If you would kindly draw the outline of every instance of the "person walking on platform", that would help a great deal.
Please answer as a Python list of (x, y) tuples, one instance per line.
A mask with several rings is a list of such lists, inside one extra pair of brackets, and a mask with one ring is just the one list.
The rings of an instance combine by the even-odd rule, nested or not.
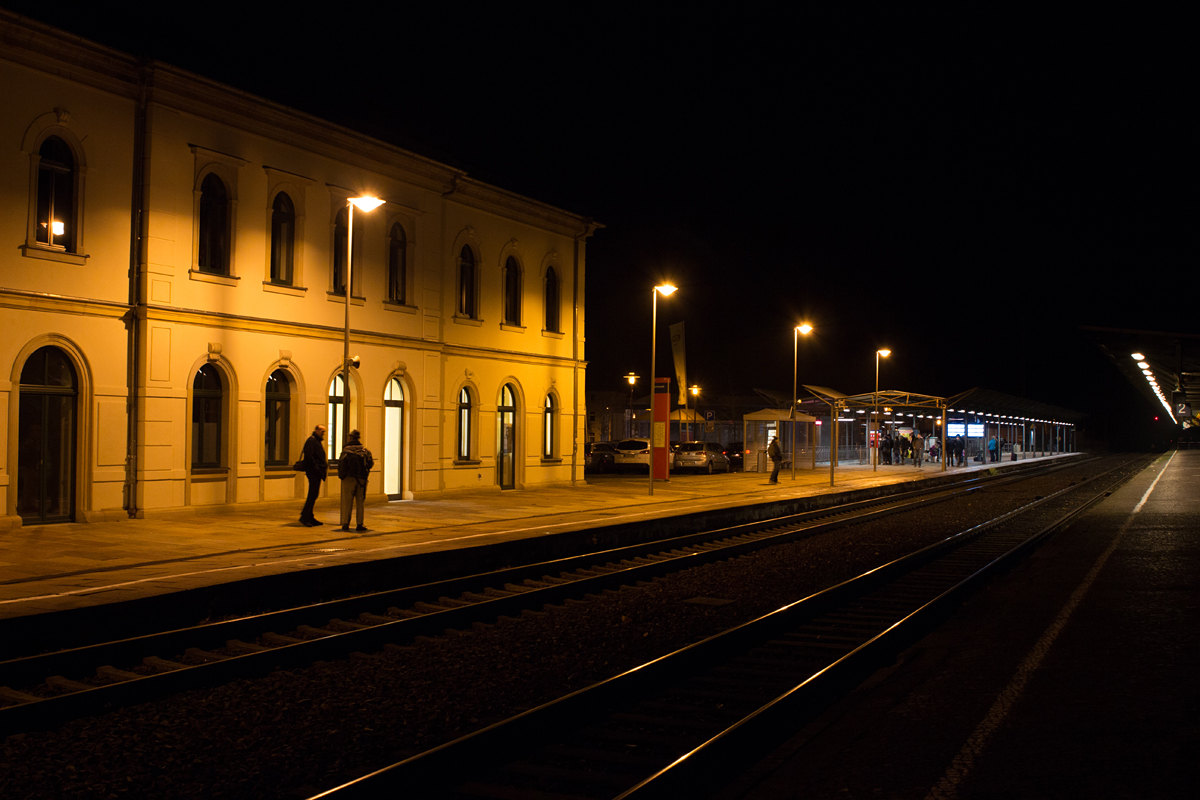
[(773, 437), (768, 448), (768, 455), (773, 464), (773, 468), (769, 482), (771, 484), (777, 484), (783, 457), (782, 451), (777, 437)]
[(327, 477), (328, 461), (324, 446), (326, 427), (318, 424), (304, 444), (300, 461), (296, 466), (298, 471), (304, 471), (308, 481), (308, 494), (300, 516), (300, 522), (307, 527), (318, 526), (324, 524), (314, 518), (314, 508), (321, 484)]
[(364, 524), (364, 512), (365, 494), (369, 473), (374, 463), (371, 452), (361, 444), (359, 431), (354, 430), (349, 433), (349, 440), (338, 459), (338, 475), (341, 480), (341, 531), (349, 531), (352, 504), (356, 508), (357, 532), (363, 532), (367, 530)]

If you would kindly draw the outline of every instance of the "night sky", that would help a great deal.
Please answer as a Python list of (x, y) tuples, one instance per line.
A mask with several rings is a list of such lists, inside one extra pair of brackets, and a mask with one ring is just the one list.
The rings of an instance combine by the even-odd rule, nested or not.
[(300, 18), (296, 8), (199, 13), (193, 22), (167, 21), (164, 5), (125, 4), (118, 20), (108, 8), (5, 2), (9, 9), (134, 54), (147, 55), (465, 168), (473, 177), (592, 218), (606, 225), (588, 242), (587, 299), (588, 389), (621, 391), (625, 372), (648, 373), (652, 286), (669, 279), (680, 291), (659, 304), (659, 375), (672, 374), (667, 324), (686, 322), (689, 378), (709, 393), (748, 394), (755, 388), (791, 391), (793, 325), (806, 319), (816, 330), (800, 347), (800, 380), (855, 394), (873, 389), (875, 349), (890, 347), (880, 387), (946, 396), (978, 385), (1087, 412), (1103, 409), (1114, 419), (1153, 414), (1079, 329), (1083, 325), (1196, 332), (1196, 63), (1184, 37), (1194, 20), (1126, 16), (922, 19), (889, 13), (821, 20), (793, 13), (650, 12), (635, 6), (513, 8), (452, 4), (434, 10), (398, 3), (367, 10), (335, 5), (320, 17)]

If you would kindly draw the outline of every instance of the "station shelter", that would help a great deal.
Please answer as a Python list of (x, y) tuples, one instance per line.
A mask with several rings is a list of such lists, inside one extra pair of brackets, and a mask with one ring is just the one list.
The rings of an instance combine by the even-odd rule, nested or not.
[(789, 467), (794, 456), (797, 465), (815, 468), (817, 451), (816, 417), (798, 411), (794, 413), (789, 409), (766, 408), (743, 415), (744, 471), (764, 471), (772, 469), (767, 456), (767, 449), (772, 438), (778, 437), (784, 453), (784, 464)]

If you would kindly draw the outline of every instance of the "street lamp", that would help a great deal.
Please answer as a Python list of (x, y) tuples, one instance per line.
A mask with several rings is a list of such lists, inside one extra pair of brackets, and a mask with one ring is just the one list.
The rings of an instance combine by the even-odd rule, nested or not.
[(802, 334), (807, 335), (812, 331), (812, 326), (806, 323), (794, 327), (794, 360), (793, 383), (793, 396), (790, 413), (792, 448), (792, 480), (796, 479), (796, 454), (795, 417), (797, 402), (798, 343), (798, 336)]
[[(657, 309), (657, 298), (660, 294), (666, 297), (674, 293), (678, 287), (668, 284), (664, 284), (655, 287), (652, 293), (653, 301), (652, 326), (652, 362), (650, 374), (651, 388), (650, 402), (651, 406), (649, 480), (649, 495), (653, 495), (655, 436), (654, 407), (656, 384), (656, 331)], [(664, 430), (664, 442), (666, 432)]]
[(627, 421), (626, 439), (632, 436), (631, 428), (633, 415), (632, 408), (632, 403), (634, 388), (639, 377), (631, 371), (625, 378), (629, 384), (630, 388), (629, 413), (629, 417)]
[[(877, 426), (879, 425), (878, 416), (879, 366), (879, 360), (881, 356), (885, 358), (889, 356), (891, 351), (887, 349), (880, 349), (876, 351), (875, 366), (875, 381), (874, 410)], [(877, 431), (875, 451), (875, 456), (873, 459), (873, 471), (877, 471), (879, 456), (879, 448), (881, 437)]]
[(352, 291), (352, 240), (354, 207), (368, 213), (386, 202), (371, 196), (354, 197), (347, 200), (348, 214), (346, 264), (344, 334), (342, 421), (341, 429), (342, 449), (347, 446), (349, 429), (349, 369), (351, 364), (350, 351), (350, 311)]

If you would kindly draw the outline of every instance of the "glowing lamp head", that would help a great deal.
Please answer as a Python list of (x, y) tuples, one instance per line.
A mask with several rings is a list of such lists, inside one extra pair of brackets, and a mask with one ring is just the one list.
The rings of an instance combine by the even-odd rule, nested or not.
[(630, 373), (625, 377), (627, 381), (631, 386), (635, 385), (637, 380), (640, 377), (633, 373)]
[(363, 197), (349, 198), (348, 202), (352, 204), (361, 211), (367, 212), (371, 211), (385, 203), (385, 201), (369, 196), (361, 196)]
[(877, 351), (880, 356), (885, 358), (890, 356), (891, 351), (888, 349), (881, 349)]
[(794, 329), (801, 334), (807, 335), (813, 330), (812, 326), (806, 323), (804, 323), (798, 326)]
[(677, 290), (677, 287), (669, 284), (663, 284), (655, 287), (655, 291), (664, 296), (664, 297), (669, 296)]

